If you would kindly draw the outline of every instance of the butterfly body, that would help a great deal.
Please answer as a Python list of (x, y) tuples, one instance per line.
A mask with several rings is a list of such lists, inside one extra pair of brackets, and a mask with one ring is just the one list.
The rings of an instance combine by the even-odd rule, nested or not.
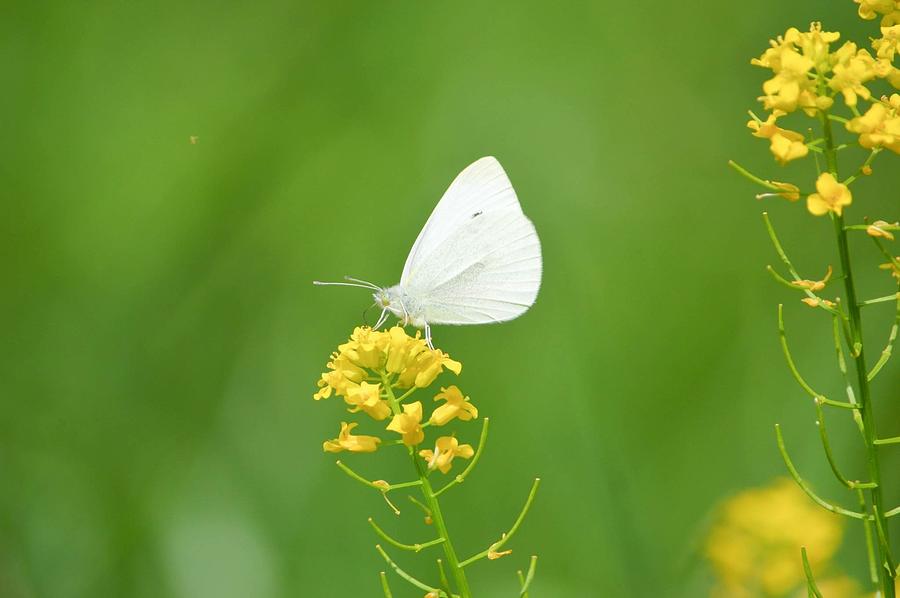
[(428, 323), (426, 311), (417, 299), (404, 291), (400, 284), (379, 291), (373, 294), (377, 306), (396, 316), (400, 321), (402, 325), (411, 325), (417, 328), (424, 328)]

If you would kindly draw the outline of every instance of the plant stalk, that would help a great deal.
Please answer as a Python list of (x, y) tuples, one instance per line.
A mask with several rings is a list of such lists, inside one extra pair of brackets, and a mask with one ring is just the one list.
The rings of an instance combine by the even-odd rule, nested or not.
[[(863, 337), (861, 315), (855, 285), (847, 236), (842, 215), (832, 213), (832, 219), (838, 247), (846, 296), (845, 306), (848, 311), (851, 340), (850, 352), (856, 372), (864, 441), (866, 446), (866, 456), (870, 479), (876, 486), (868, 490), (873, 514), (876, 520), (876, 527), (882, 527), (884, 534), (884, 542), (876, 542), (875, 546), (878, 559), (878, 577), (882, 598), (895, 598), (895, 590), (893, 572), (886, 569), (885, 564), (892, 561), (889, 555), (889, 538), (887, 522), (884, 516), (885, 511), (877, 446), (875, 442), (877, 435), (875, 419), (873, 413)], [(836, 154), (831, 122), (823, 112), (822, 119), (825, 141), (825, 154), (827, 169), (838, 179)]]
[[(450, 539), (438, 498), (429, 481), (424, 465), (416, 456), (414, 450), (410, 447), (409, 452), (421, 484), (421, 488), (439, 537), (445, 539), (442, 543), (447, 563), (450, 569), (461, 598), (471, 598), (471, 591), (464, 571), (459, 565), (459, 559)], [(382, 374), (382, 381), (390, 407), (395, 415), (401, 413), (400, 403), (397, 399), (391, 386), (390, 380), (386, 374)]]

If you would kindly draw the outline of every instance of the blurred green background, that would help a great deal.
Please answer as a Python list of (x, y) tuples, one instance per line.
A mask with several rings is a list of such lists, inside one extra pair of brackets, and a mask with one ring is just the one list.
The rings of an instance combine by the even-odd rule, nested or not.
[[(0, 595), (13, 597), (164, 596), (199, 598), (378, 595), (377, 572), (384, 569), (365, 519), (371, 514), (395, 526), (382, 499), (343, 476), (320, 448), (344, 413), (338, 401), (315, 403), (310, 398), (330, 352), (359, 322), (371, 298), (362, 290), (314, 288), (309, 282), (351, 274), (388, 285), (397, 282), (407, 251), (438, 198), (458, 171), (483, 154), (499, 157), (542, 238), (545, 269), (540, 299), (524, 318), (500, 326), (436, 328), (436, 343), (465, 364), (460, 384), (493, 423), (489, 446), (475, 474), (447, 500), (447, 516), (462, 554), (480, 550), (510, 524), (536, 474), (544, 480), (538, 500), (505, 559), (472, 566), (473, 586), (485, 596), (515, 595), (515, 570), (534, 552), (541, 556), (533, 596), (697, 596), (706, 593), (710, 575), (696, 553), (712, 508), (727, 495), (783, 474), (771, 427), (780, 420), (798, 465), (821, 491), (852, 504), (829, 476), (816, 436), (813, 407), (790, 378), (776, 345), (775, 304), (783, 300), (799, 366), (826, 391), (838, 392), (828, 322), (771, 281), (762, 268), (775, 259), (758, 216), (767, 207), (804, 276), (817, 279), (835, 259), (829, 223), (783, 201), (756, 202), (756, 189), (725, 166), (734, 157), (764, 176), (807, 183), (814, 175), (811, 159), (781, 169), (743, 127), (765, 74), (748, 63), (774, 35), (817, 18), (862, 42), (876, 30), (858, 19), (851, 1), (633, 3), (609, 2), (23, 2), (0, 6), (2, 69), (0, 364)], [(873, 177), (857, 184), (851, 217), (896, 217), (897, 157), (883, 156)], [(898, 365), (892, 363), (875, 385), (881, 421), (897, 421)], [(838, 413), (832, 425), (843, 465), (863, 476), (862, 453)], [(869, 243), (860, 238), (853, 247), (874, 266), (863, 273), (866, 297), (892, 291)], [(405, 469), (364, 454), (348, 461), (371, 478), (400, 479)], [(867, 315), (872, 343), (883, 344), (892, 314), (888, 303)], [(862, 576), (858, 530), (850, 530), (846, 568)], [(400, 564), (421, 573), (424, 560), (400, 553)], [(900, 459), (888, 452), (884, 470), (896, 472)], [(419, 596), (394, 582), (395, 596)]]

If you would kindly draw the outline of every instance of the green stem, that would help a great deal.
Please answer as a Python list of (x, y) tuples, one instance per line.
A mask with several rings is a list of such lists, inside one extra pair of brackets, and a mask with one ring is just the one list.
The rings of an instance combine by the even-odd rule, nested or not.
[[(874, 551), (874, 544), (872, 524), (867, 518), (863, 523), (867, 552), (867, 558), (870, 582), (874, 585), (878, 585), (878, 567)], [(857, 493), (861, 512), (868, 512), (868, 509), (864, 490), (858, 488)]]
[(801, 546), (801, 553), (803, 568), (807, 579), (808, 595), (811, 598), (824, 598), (817, 586), (808, 560), (806, 548)]
[(869, 488), (876, 486), (870, 482), (863, 482), (850, 480), (840, 472), (833, 455), (826, 429), (823, 409), (819, 400), (814, 401), (817, 413), (817, 419), (816, 423), (820, 433), (820, 437), (827, 460), (835, 476), (839, 482), (851, 490)]
[[(459, 559), (451, 541), (438, 499), (428, 479), (426, 470), (423, 463), (416, 455), (412, 448), (409, 453), (421, 484), (421, 489), (439, 537), (443, 539), (442, 546), (450, 569), (461, 598), (471, 598), (471, 593), (465, 573), (460, 566)], [(382, 374), (388, 402), (395, 415), (401, 413), (401, 407), (389, 383), (389, 379), (386, 374)]]
[(380, 545), (376, 545), (375, 548), (385, 561), (395, 572), (400, 577), (412, 585), (428, 592), (439, 592), (443, 594), (438, 588), (435, 588), (428, 585), (414, 577), (399, 567), (384, 550)]
[(481, 454), (486, 443), (489, 427), (489, 418), (483, 418), (482, 429), (477, 449), (472, 459), (466, 468), (450, 482), (434, 493), (436, 497), (440, 495), (455, 485), (462, 483), (475, 466), (480, 458)]
[(460, 593), (461, 598), (471, 598), (471, 593), (465, 573), (460, 564), (458, 557), (450, 539), (438, 499), (427, 478), (427, 472), (422, 462), (412, 454), (413, 461), (422, 482), (422, 490), (431, 511), (433, 521), (440, 537), (445, 539), (443, 546), (448, 565), (454, 578), (456, 586)]
[[(846, 307), (848, 311), (850, 331), (854, 347), (859, 349), (852, 352), (859, 393), (860, 408), (859, 412), (862, 419), (869, 478), (876, 486), (868, 490), (876, 528), (883, 537), (883, 541), (876, 544), (878, 562), (882, 564), (893, 562), (887, 551), (889, 546), (889, 532), (884, 513), (884, 502), (881, 485), (881, 474), (878, 455), (876, 426), (872, 406), (870, 388), (864, 348), (861, 317), (852, 269), (849, 246), (842, 216), (832, 212), (832, 220), (840, 256), (841, 266), (846, 294)], [(837, 179), (837, 163), (831, 122), (823, 112), (822, 123), (826, 145), (825, 157), (828, 169)], [(878, 567), (878, 574), (882, 598), (895, 598), (894, 578), (886, 572), (884, 567)]]
[(529, 567), (527, 571), (527, 574), (523, 575), (522, 570), (518, 571), (519, 578), (521, 587), (520, 592), (520, 598), (528, 598), (528, 589), (533, 580), (538, 557), (534, 554), (530, 560)]
[(488, 557), (492, 552), (496, 552), (512, 538), (520, 526), (528, 512), (533, 502), (540, 483), (540, 478), (535, 478), (531, 489), (522, 510), (509, 531), (503, 534), (500, 540), (494, 543), (483, 551), (467, 559), (460, 564), (460, 567), (464, 567), (483, 558)]
[(751, 173), (745, 168), (738, 164), (733, 160), (729, 160), (728, 165), (737, 172), (749, 180), (768, 189), (776, 191), (782, 192), (785, 191), (769, 181), (761, 178)]
[(380, 574), (380, 579), (383, 591), (385, 598), (392, 598), (392, 594), (386, 577), (385, 572), (381, 571)]
[(825, 509), (834, 513), (843, 515), (854, 519), (867, 520), (868, 514), (857, 512), (829, 503), (816, 494), (800, 475), (793, 463), (786, 449), (779, 424), (775, 425), (777, 445), (786, 467), (793, 478), (800, 488), (815, 502)]
[(445, 542), (444, 538), (438, 538), (424, 543), (408, 544), (401, 543), (389, 535), (379, 526), (374, 522), (373, 518), (369, 517), (368, 522), (376, 533), (379, 536), (390, 544), (403, 550), (418, 552), (424, 549)]
[(438, 558), (436, 562), (439, 572), (440, 579), (442, 586), (447, 593), (447, 595), (455, 597), (456, 595), (452, 593), (449, 581), (447, 578), (443, 565), (442, 560)]

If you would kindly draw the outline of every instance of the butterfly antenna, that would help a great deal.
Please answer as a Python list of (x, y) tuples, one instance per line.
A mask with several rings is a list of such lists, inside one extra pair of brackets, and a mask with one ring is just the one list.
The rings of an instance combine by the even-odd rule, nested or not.
[(369, 281), (367, 281), (348, 276), (345, 276), (344, 279), (345, 280), (366, 285), (371, 288), (375, 290), (381, 290), (383, 288)]
[(313, 284), (317, 286), (343, 286), (361, 288), (378, 291), (382, 290), (381, 288), (373, 285), (364, 284), (360, 284), (352, 282), (331, 282), (314, 280)]

